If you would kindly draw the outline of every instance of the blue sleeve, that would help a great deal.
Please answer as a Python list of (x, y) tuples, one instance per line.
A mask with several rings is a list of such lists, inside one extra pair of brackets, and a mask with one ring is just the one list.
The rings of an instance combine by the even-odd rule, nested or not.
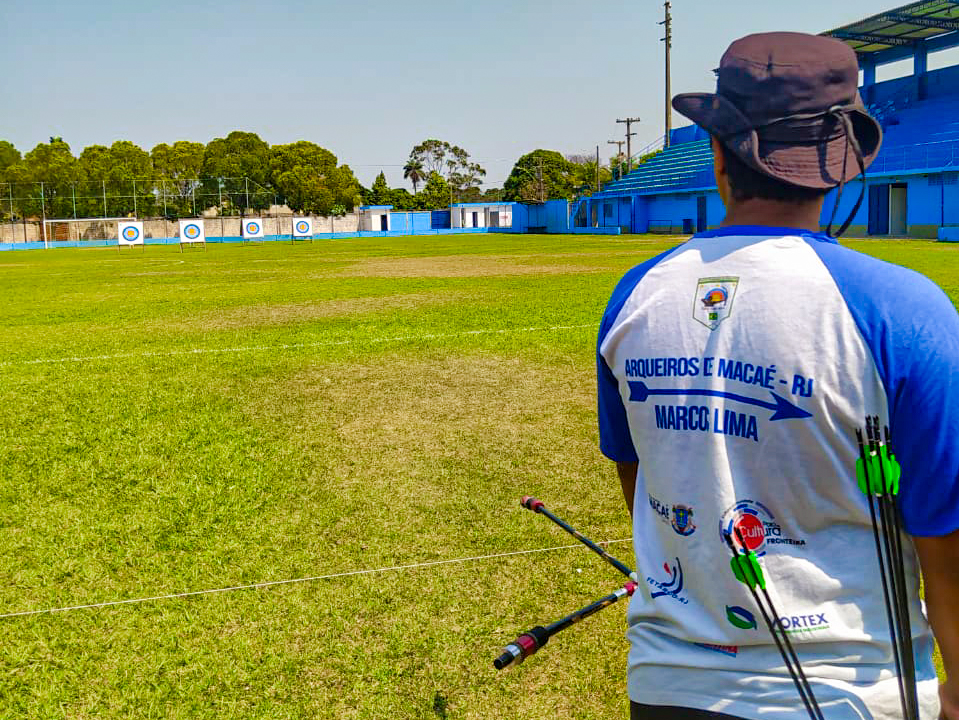
[(601, 453), (615, 462), (638, 462), (638, 456), (632, 441), (625, 408), (620, 393), (617, 379), (600, 351), (602, 344), (626, 302), (647, 272), (676, 248), (672, 248), (632, 269), (621, 279), (614, 290), (603, 317), (600, 328), (597, 346), (598, 417)]
[(959, 313), (944, 292), (922, 275), (831, 244), (814, 241), (810, 243), (832, 275), (872, 353), (888, 397), (888, 418), (894, 451), (902, 467), (899, 502), (905, 531), (916, 536), (941, 536), (959, 530)]

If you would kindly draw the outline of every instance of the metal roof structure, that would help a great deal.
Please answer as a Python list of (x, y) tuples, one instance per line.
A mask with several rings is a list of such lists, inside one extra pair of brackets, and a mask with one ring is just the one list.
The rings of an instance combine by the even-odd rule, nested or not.
[(951, 0), (928, 0), (911, 3), (820, 34), (844, 41), (861, 56), (866, 56), (959, 32), (959, 2)]

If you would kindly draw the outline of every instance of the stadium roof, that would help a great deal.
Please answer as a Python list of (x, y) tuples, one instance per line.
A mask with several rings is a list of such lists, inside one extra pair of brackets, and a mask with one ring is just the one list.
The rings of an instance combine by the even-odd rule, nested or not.
[(906, 46), (959, 31), (959, 2), (948, 0), (929, 0), (921, 2), (914, 2), (826, 32), (821, 35), (837, 38), (847, 43), (860, 55), (868, 55), (889, 50), (896, 47)]

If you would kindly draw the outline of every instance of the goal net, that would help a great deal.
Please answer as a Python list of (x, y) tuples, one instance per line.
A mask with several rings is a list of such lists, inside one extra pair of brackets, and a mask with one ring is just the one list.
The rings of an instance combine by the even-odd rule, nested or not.
[(80, 219), (46, 219), (43, 224), (43, 235), (41, 239), (49, 243), (73, 241), (108, 240), (117, 240), (117, 222), (128, 218), (82, 218)]

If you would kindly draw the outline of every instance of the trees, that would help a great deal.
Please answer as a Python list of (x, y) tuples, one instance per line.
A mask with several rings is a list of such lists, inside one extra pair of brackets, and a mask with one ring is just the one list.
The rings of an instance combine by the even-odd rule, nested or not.
[(51, 137), (49, 143), (41, 143), (25, 155), (22, 160), (8, 167), (5, 174), (8, 180), (18, 184), (20, 212), (24, 216), (69, 217), (73, 215), (74, 183), (77, 179), (77, 163), (67, 143), (58, 137)]
[(513, 168), (503, 187), (503, 198), (508, 201), (539, 202), (552, 199), (571, 199), (574, 194), (574, 185), (577, 181), (574, 175), (574, 166), (557, 151), (538, 149), (519, 158)]
[(366, 203), (370, 205), (386, 205), (391, 204), (391, 191), (385, 179), (385, 174), (381, 171), (375, 179), (370, 189), (366, 194)]
[(0, 139), (0, 181), (4, 178), (6, 169), (21, 161), (21, 154), (11, 142)]
[(158, 207), (166, 217), (181, 217), (193, 214), (193, 194), (197, 188), (204, 157), (205, 147), (202, 143), (181, 140), (169, 145), (162, 143), (155, 146), (150, 152), (154, 171), (161, 195)]
[(201, 190), (196, 192), (198, 210), (219, 205), (220, 212), (230, 214), (240, 212), (246, 203), (248, 186), (246, 178), (262, 186), (269, 184), (271, 174), (270, 163), (271, 151), (269, 145), (253, 132), (233, 131), (224, 138), (216, 138), (206, 146), (200, 174), (201, 180)]
[(337, 204), (350, 211), (361, 202), (362, 189), (348, 165), (337, 166), (337, 158), (332, 152), (312, 142), (299, 141), (286, 145), (277, 145), (272, 148), (269, 162), (272, 184), (294, 211), (329, 215)]
[(80, 217), (104, 214), (109, 216), (150, 215), (155, 213), (156, 198), (153, 181), (153, 165), (150, 154), (130, 141), (116, 141), (108, 148), (101, 145), (87, 146), (77, 160), (79, 186), (77, 190), (77, 212)]
[(481, 165), (470, 161), (470, 154), (462, 148), (437, 139), (428, 139), (413, 147), (404, 170), (414, 164), (419, 165), (429, 178), (431, 173), (445, 175), (445, 179), (455, 195), (479, 186), (482, 177), (486, 175), (486, 171)]
[(411, 157), (404, 167), (404, 179), (409, 179), (413, 186), (413, 194), (416, 194), (419, 183), (423, 181), (426, 176), (423, 163), (420, 159), (415, 159)]
[(419, 206), (424, 209), (435, 209), (449, 207), (451, 200), (451, 189), (449, 184), (443, 176), (434, 171), (428, 175), (423, 191), (417, 196)]

